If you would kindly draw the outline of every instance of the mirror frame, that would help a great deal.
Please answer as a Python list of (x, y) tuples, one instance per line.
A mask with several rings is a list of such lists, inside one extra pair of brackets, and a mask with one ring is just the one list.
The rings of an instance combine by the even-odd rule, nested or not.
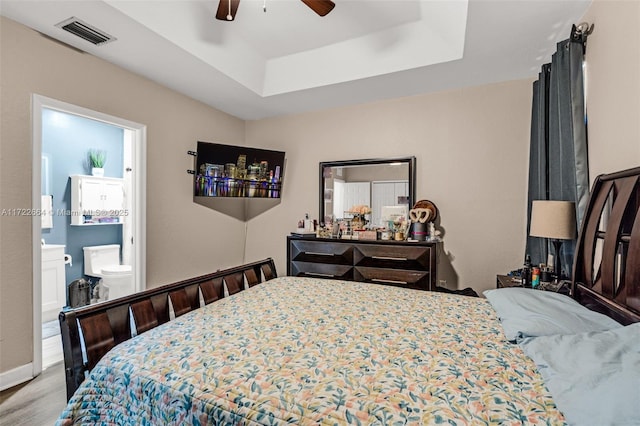
[(397, 163), (406, 163), (408, 166), (408, 176), (407, 176), (409, 188), (409, 210), (413, 207), (416, 197), (416, 156), (391, 158), (373, 159), (367, 159), (319, 162), (319, 214), (318, 219), (319, 223), (323, 223), (325, 215), (324, 208), (324, 188), (325, 184), (324, 169), (327, 167), (341, 167), (356, 166), (373, 165)]

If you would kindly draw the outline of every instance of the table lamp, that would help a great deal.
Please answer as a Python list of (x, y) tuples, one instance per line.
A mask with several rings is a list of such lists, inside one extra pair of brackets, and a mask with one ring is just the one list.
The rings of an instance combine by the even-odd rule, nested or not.
[(560, 249), (562, 244), (562, 240), (572, 240), (576, 238), (576, 224), (575, 203), (568, 201), (538, 200), (534, 200), (532, 204), (530, 230), (529, 235), (535, 237), (539, 237), (551, 239), (554, 249), (554, 273), (558, 280), (562, 279), (560, 256)]

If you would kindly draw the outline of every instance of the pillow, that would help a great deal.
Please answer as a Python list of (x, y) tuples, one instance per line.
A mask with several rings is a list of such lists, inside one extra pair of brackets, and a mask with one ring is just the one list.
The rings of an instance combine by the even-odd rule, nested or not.
[(619, 323), (604, 315), (590, 310), (568, 296), (552, 292), (522, 288), (503, 288), (499, 289), (488, 290), (483, 293), (497, 313), (509, 341), (515, 341), (521, 337), (530, 337), (561, 334), (572, 334), (593, 331), (604, 331), (616, 328), (622, 327)]
[(640, 323), (602, 332), (590, 332), (573, 335), (561, 335), (526, 338), (519, 343), (523, 350), (536, 364), (558, 408), (564, 415), (568, 423), (583, 425), (640, 425), (640, 330)]

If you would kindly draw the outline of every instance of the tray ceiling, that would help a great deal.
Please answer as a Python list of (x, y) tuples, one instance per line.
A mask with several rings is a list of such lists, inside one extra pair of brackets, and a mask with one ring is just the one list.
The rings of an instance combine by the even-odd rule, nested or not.
[[(325, 17), (319, 17), (299, 0), (267, 0), (265, 13), (263, 0), (241, 0), (235, 20), (230, 22), (215, 20), (218, 0), (74, 1), (40, 0), (2, 0), (0, 13), (42, 33), (132, 71), (242, 119), (256, 119), (490, 83), (536, 76), (541, 64), (548, 62), (557, 42), (568, 37), (572, 24), (579, 22), (591, 1), (494, 0), (409, 0), (405, 1), (359, 0), (335, 0), (336, 8)], [(98, 47), (55, 26), (72, 15), (115, 37), (115, 41)]]

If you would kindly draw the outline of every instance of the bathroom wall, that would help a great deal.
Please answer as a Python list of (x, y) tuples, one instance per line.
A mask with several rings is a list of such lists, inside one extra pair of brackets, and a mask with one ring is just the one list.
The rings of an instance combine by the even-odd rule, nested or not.
[(83, 247), (93, 245), (122, 244), (122, 224), (106, 224), (90, 226), (70, 226), (70, 215), (63, 212), (71, 210), (71, 196), (70, 175), (89, 175), (91, 169), (88, 163), (88, 153), (90, 149), (106, 151), (105, 177), (123, 177), (123, 129), (97, 121), (49, 109), (44, 109), (42, 119), (42, 153), (43, 159), (42, 182), (42, 195), (53, 195), (53, 228), (42, 230), (42, 237), (47, 244), (66, 244), (65, 253), (72, 255), (72, 266), (66, 265), (66, 280), (67, 284), (83, 276)]

